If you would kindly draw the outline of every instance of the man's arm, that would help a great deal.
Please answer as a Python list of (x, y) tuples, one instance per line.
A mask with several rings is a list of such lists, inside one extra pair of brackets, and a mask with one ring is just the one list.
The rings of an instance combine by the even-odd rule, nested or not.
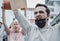
[(21, 13), (20, 14), (18, 10), (14, 10), (14, 12), (13, 10), (14, 14), (20, 25), (24, 30), (24, 31), (28, 32), (26, 31), (30, 31), (28, 30), (31, 29), (31, 25), (27, 20), (25, 17), (25, 15), (24, 17)]

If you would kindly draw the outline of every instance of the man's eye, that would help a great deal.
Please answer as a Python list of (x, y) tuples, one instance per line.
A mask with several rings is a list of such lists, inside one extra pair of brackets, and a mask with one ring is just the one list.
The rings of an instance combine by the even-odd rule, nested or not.
[(34, 12), (34, 14), (37, 14), (37, 12)]
[(39, 13), (45, 13), (43, 11), (39, 11)]
[(18, 25), (17, 23), (16, 25)]
[(15, 25), (15, 24), (14, 23), (14, 25)]

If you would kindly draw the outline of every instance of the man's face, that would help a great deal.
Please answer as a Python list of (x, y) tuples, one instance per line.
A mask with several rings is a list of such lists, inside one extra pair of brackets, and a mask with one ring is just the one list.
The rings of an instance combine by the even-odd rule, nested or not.
[(42, 6), (40, 6), (36, 8), (34, 13), (35, 19), (35, 23), (39, 28), (43, 28), (47, 23), (48, 16), (47, 15), (46, 8)]
[(34, 13), (35, 19), (39, 19), (37, 20), (47, 18), (47, 15), (46, 8), (42, 6), (40, 6), (36, 8)]

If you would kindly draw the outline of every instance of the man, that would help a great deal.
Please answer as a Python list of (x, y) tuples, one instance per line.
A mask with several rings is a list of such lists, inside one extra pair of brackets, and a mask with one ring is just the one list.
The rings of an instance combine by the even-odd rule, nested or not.
[(0, 20), (0, 41), (3, 41), (3, 38), (4, 28), (1, 17)]
[(48, 26), (48, 22), (50, 14), (50, 12), (47, 6), (43, 4), (37, 4), (35, 8), (34, 14), (35, 18), (35, 24), (37, 25), (31, 25), (23, 15), (18, 13), (18, 10), (14, 10), (14, 14), (16, 18), (19, 22), (20, 24), (23, 28), (24, 29), (27, 36), (27, 40), (25, 41), (60, 41), (60, 31), (59, 33), (60, 29), (60, 24), (58, 24), (52, 27), (50, 26)]

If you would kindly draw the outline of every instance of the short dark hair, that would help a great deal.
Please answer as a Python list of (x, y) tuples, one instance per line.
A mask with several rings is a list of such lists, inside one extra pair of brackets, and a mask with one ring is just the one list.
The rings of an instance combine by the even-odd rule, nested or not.
[(48, 7), (44, 4), (38, 4), (34, 7), (36, 8), (40, 6), (42, 6), (46, 8), (47, 15), (49, 18), (50, 12), (50, 11)]

